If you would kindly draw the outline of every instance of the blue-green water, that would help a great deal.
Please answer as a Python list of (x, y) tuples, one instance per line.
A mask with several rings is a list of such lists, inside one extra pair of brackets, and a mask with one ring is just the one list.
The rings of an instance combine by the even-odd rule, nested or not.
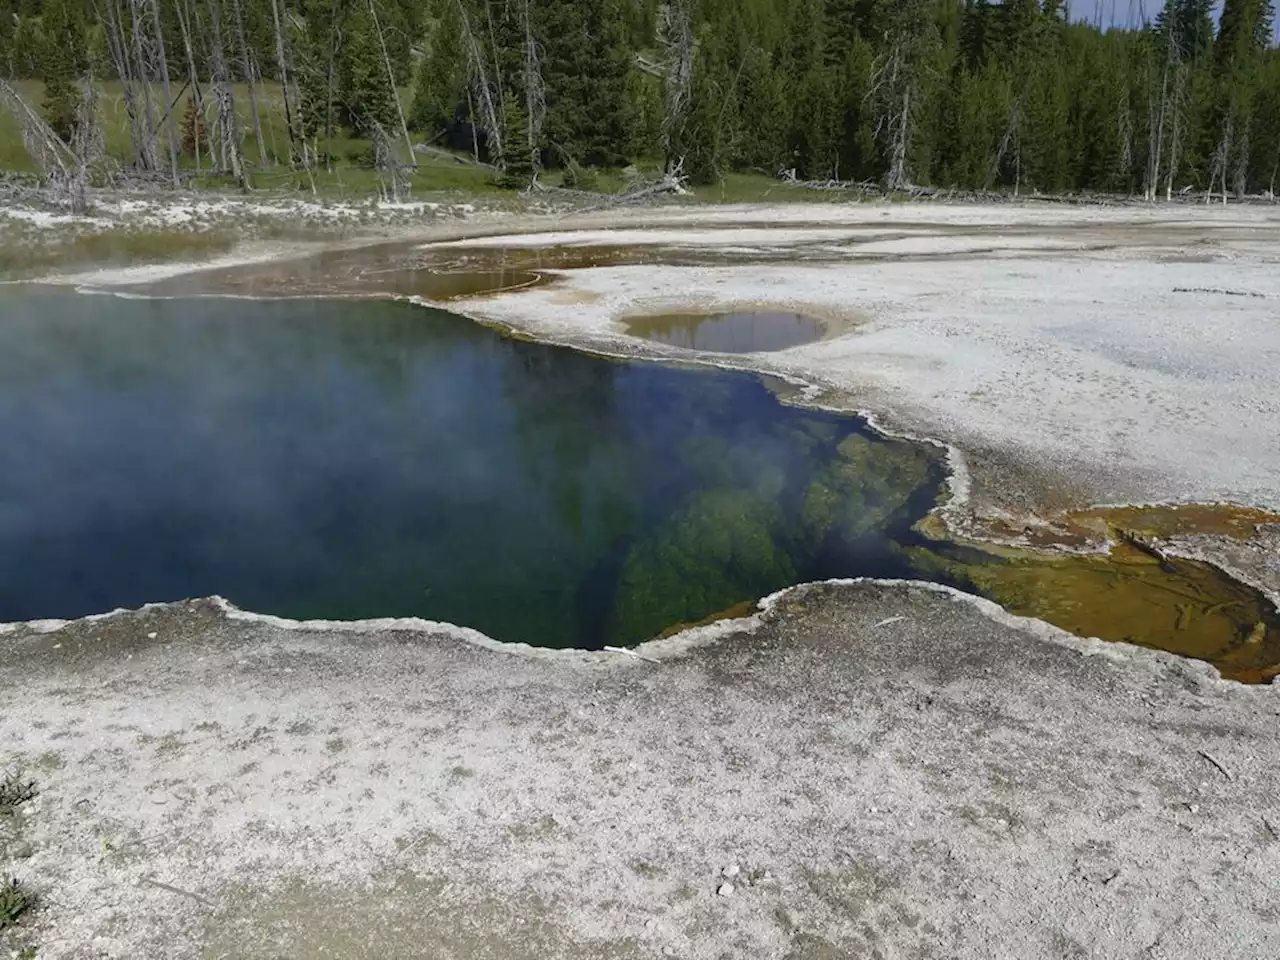
[(783, 406), (760, 380), (749, 375), (610, 361), (506, 338), (457, 316), (405, 304), (371, 301), (140, 300), (12, 290), (0, 295), (0, 621), (72, 616), (218, 593), (244, 608), (296, 618), (424, 617), (472, 626), (497, 638), (560, 647), (634, 643), (801, 581), (830, 576), (911, 574), (897, 545), (935, 500), (942, 469), (929, 449), (874, 437), (856, 420)]

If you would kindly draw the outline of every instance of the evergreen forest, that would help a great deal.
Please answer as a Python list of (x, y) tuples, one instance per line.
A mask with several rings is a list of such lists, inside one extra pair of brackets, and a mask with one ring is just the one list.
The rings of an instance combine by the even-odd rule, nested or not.
[[(127, 117), (129, 138), (118, 160), (130, 170), (177, 178), (192, 160), (241, 180), (267, 165), (305, 171), (336, 163), (335, 142), (365, 141), (370, 165), (408, 165), (425, 144), (492, 164), (502, 183), (520, 187), (556, 170), (565, 183), (589, 184), (595, 169), (651, 165), (701, 184), (744, 170), (803, 182), (854, 183), (909, 192), (927, 187), (1018, 193), (1108, 192), (1158, 198), (1275, 194), (1280, 162), (1280, 61), (1273, 4), (1267, 0), (1170, 0), (1139, 29), (1080, 21), (1064, 0), (435, 0), (0, 0), (0, 72), (11, 106), (43, 117), (48, 135), (31, 149), (82, 155), (101, 139), (102, 89), (118, 90), (113, 109)], [(283, 109), (284, 142), (268, 151), (261, 127), (269, 89)], [(40, 92), (19, 102), (18, 88)]]

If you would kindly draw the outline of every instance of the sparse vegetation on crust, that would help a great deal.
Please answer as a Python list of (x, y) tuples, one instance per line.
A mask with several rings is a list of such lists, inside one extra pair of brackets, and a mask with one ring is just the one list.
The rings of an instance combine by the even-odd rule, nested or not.
[(14, 926), (24, 914), (28, 913), (35, 904), (35, 897), (24, 883), (15, 878), (11, 878), (0, 887), (0, 931), (6, 930)]
[(35, 782), (27, 779), (18, 772), (10, 771), (0, 781), (0, 815), (10, 815), (21, 805), (33, 799), (37, 794)]

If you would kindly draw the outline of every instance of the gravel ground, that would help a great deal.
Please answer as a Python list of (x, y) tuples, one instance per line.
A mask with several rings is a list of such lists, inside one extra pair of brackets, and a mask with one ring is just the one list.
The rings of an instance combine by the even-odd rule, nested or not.
[(1222, 683), (1205, 667), (1161, 654), (1082, 641), (936, 588), (864, 583), (797, 588), (752, 620), (641, 648), (645, 658), (493, 649), (445, 628), (390, 622), (345, 629), (234, 617), (208, 601), (75, 623), (49, 633), (22, 626), (0, 636), (0, 761), (28, 769), (42, 791), (0, 835), (0, 858), (42, 895), (42, 908), (20, 934), (49, 958), (151, 957), (716, 958), (1258, 958), (1279, 956), (1280, 690)]

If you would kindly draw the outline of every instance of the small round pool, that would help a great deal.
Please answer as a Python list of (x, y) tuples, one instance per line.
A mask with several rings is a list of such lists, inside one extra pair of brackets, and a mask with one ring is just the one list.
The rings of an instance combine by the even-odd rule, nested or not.
[(708, 314), (680, 313), (635, 316), (624, 318), (628, 333), (639, 338), (694, 350), (724, 353), (747, 353), (776, 351), (820, 340), (825, 332), (824, 323), (816, 318), (802, 314), (773, 310), (752, 310)]

